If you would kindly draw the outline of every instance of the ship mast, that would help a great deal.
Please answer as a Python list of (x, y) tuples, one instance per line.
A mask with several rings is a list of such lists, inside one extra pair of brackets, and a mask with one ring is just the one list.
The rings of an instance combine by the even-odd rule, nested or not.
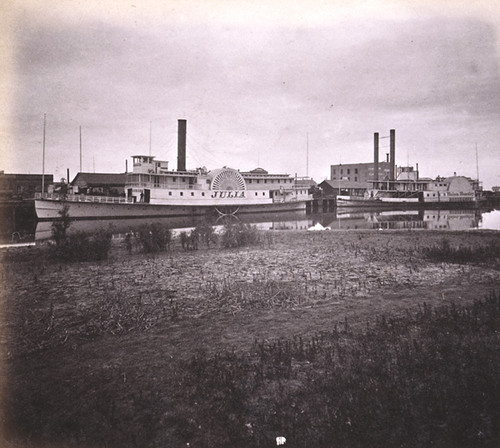
[(478, 159), (478, 155), (477, 142), (475, 146), (476, 156), (476, 168), (477, 180), (479, 183), (479, 170)]
[(310, 177), (308, 176), (309, 164), (309, 142), (308, 133), (306, 133), (306, 177)]
[(45, 142), (46, 122), (46, 114), (44, 114), (43, 131), (43, 139), (42, 148), (43, 146), (42, 155), (42, 196), (43, 198), (45, 183), (45, 178), (44, 180), (45, 174)]
[(80, 137), (80, 172), (82, 172), (82, 134), (81, 125), (79, 129)]

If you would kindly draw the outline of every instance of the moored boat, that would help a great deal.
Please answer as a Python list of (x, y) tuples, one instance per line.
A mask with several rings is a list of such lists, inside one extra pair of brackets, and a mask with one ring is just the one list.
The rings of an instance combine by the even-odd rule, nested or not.
[(210, 213), (221, 214), (251, 213), (306, 210), (306, 202), (311, 199), (308, 189), (298, 184), (295, 178), (286, 174), (271, 174), (261, 168), (246, 172), (226, 167), (208, 171), (205, 167), (186, 171), (185, 162), (185, 120), (179, 120), (179, 153), (177, 170), (169, 170), (167, 161), (156, 160), (153, 156), (137, 155), (133, 156), (133, 169), (131, 173), (126, 173), (124, 196), (100, 196), (84, 194), (68, 194), (64, 195), (50, 194), (39, 195), (35, 200), (35, 207), (38, 219), (43, 220), (57, 219), (65, 206), (71, 219), (92, 219), (204, 215)]
[(475, 206), (478, 201), (473, 181), (465, 177), (455, 175), (447, 178), (425, 179), (409, 179), (389, 181), (369, 181), (370, 186), (363, 195), (337, 195), (337, 207), (392, 207), (397, 206), (401, 207), (425, 205), (454, 205)]

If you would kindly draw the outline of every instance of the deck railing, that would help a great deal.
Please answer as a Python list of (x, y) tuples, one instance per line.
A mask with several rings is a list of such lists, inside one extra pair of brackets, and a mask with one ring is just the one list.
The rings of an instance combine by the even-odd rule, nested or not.
[(56, 193), (35, 193), (35, 199), (48, 199), (61, 201), (78, 202), (86, 202), (109, 203), (128, 203), (133, 202), (133, 198), (120, 197), (114, 196), (101, 196), (73, 194), (63, 195)]

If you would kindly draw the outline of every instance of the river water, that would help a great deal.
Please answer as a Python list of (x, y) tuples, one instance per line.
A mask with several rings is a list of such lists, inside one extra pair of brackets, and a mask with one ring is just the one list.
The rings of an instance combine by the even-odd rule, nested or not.
[[(481, 229), (500, 230), (500, 209), (480, 210), (476, 209), (438, 210), (424, 210), (384, 211), (339, 209), (331, 213), (318, 214), (294, 213), (269, 213), (245, 215), (226, 218), (234, 221), (239, 220), (256, 226), (262, 230), (306, 230), (318, 223), (331, 230), (350, 230), (363, 229), (367, 230), (392, 229), (451, 230), (464, 230)], [(204, 217), (183, 217), (178, 218), (90, 220), (74, 221), (70, 227), (70, 231), (93, 232), (101, 228), (110, 228), (115, 236), (119, 237), (129, 231), (153, 222), (158, 223), (176, 231), (189, 230), (195, 227)], [(12, 243), (41, 241), (51, 238), (51, 222), (38, 222), (34, 220), (25, 219), (12, 222), (7, 226), (2, 221), (1, 238), (0, 243), (7, 244)], [(212, 223), (217, 226), (223, 225), (223, 220), (217, 220)]]

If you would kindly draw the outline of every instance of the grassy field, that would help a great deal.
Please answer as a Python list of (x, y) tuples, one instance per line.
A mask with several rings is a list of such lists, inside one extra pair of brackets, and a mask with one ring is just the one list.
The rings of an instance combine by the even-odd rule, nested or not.
[(114, 241), (107, 261), (60, 263), (47, 257), (39, 247), (3, 254), (1, 277), (2, 283), (2, 447), (177, 447), (276, 446), (275, 437), (285, 436), (286, 446), (307, 447), (427, 446), (462, 447), (500, 446), (500, 334), (500, 271), (498, 232), (431, 232), (405, 231), (312, 232), (269, 232), (256, 245), (234, 249), (208, 248), (186, 251), (174, 240), (169, 251), (154, 254), (128, 253), (124, 243)]

